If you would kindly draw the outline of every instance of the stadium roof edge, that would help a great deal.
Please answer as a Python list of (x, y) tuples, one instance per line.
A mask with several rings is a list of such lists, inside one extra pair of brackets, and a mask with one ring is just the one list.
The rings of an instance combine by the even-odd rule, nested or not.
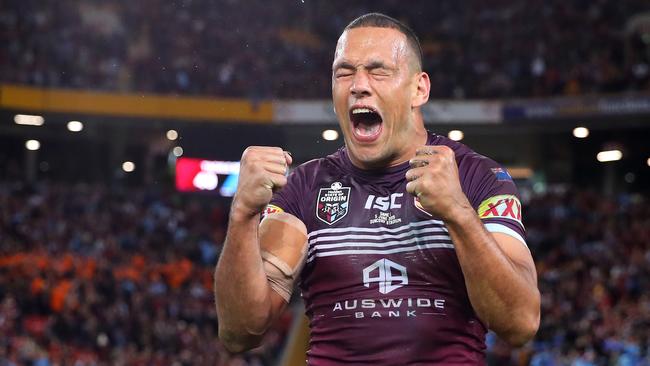
[[(117, 93), (47, 88), (0, 84), (0, 109), (7, 109), (39, 113), (49, 112), (100, 115), (115, 117), (133, 117), (166, 119), (186, 121), (231, 122), (269, 124), (315, 124), (336, 125), (336, 117), (330, 100), (281, 100), (253, 102), (247, 99), (178, 96), (135, 93)], [(650, 115), (650, 93), (634, 93), (527, 99), (497, 100), (431, 100), (422, 109), (426, 124), (470, 124), (485, 125), (526, 121), (531, 122), (624, 116), (641, 116)]]
[(71, 113), (116, 116), (129, 116), (133, 117), (212, 121), (232, 121), (258, 123), (270, 123), (273, 116), (272, 104), (268, 102), (253, 103), (244, 99), (238, 99), (168, 96), (139, 93), (130, 93), (126, 94), (104, 92), (46, 88), (1, 84), (0, 89), (0, 108), (43, 113), (44, 112)]

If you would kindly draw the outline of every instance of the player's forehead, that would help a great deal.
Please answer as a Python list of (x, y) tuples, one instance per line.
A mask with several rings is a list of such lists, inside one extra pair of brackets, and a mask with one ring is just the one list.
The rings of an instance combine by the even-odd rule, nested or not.
[(405, 35), (397, 30), (390, 28), (368, 27), (362, 27), (345, 30), (338, 41), (334, 57), (333, 65), (335, 66), (339, 63), (344, 62), (355, 64), (360, 63), (362, 64), (371, 61), (381, 61), (397, 65), (401, 62), (406, 62), (407, 50), (407, 40)]

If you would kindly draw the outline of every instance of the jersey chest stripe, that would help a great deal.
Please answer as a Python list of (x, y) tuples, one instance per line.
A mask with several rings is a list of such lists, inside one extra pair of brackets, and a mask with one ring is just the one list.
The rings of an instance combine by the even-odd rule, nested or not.
[(447, 229), (443, 227), (433, 227), (429, 228), (417, 229), (397, 234), (373, 234), (365, 235), (355, 234), (324, 236), (317, 237), (309, 240), (309, 245), (321, 242), (337, 241), (349, 239), (355, 239), (360, 240), (364, 239), (373, 240), (400, 239), (415, 235), (420, 235), (426, 233), (448, 233)]
[(357, 254), (392, 254), (396, 253), (412, 251), (424, 249), (434, 249), (439, 248), (454, 249), (453, 244), (438, 243), (434, 244), (429, 244), (417, 245), (408, 247), (404, 247), (389, 249), (380, 250), (364, 249), (354, 249), (334, 251), (324, 252), (318, 252), (308, 257), (307, 261), (308, 263), (312, 261), (317, 257), (324, 257), (344, 255)]
[(439, 227), (444, 227), (443, 221), (435, 220), (426, 220), (428, 221), (423, 221), (411, 223), (401, 226), (393, 228), (379, 227), (354, 227), (332, 228), (327, 228), (313, 231), (308, 234), (308, 238), (312, 238), (321, 234), (336, 233), (355, 231), (360, 232), (373, 232), (371, 233), (382, 232), (395, 233), (413, 228), (425, 226), (430, 225), (435, 225)]
[(310, 248), (308, 254), (309, 255), (317, 251), (321, 251), (334, 248), (355, 247), (369, 247), (382, 248), (399, 245), (403, 246), (416, 243), (421, 244), (428, 241), (435, 241), (439, 242), (442, 241), (451, 243), (451, 238), (447, 235), (433, 235), (431, 236), (417, 237), (406, 240), (375, 242), (365, 242), (361, 243), (357, 242), (345, 242), (329, 244), (322, 244), (316, 245)]

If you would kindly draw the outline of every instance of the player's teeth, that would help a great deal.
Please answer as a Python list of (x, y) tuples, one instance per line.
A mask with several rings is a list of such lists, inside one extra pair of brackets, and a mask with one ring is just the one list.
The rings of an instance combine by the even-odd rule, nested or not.
[(369, 109), (365, 108), (357, 108), (352, 111), (353, 114), (366, 113), (370, 113), (373, 112)]

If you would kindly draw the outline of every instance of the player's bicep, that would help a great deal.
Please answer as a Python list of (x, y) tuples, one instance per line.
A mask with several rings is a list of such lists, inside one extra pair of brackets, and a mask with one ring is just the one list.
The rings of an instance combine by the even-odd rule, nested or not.
[(530, 251), (527, 246), (518, 239), (508, 234), (500, 232), (491, 232), (491, 234), (501, 250), (518, 269), (524, 278), (532, 285), (536, 287), (537, 285), (537, 275), (533, 259)]
[(279, 212), (267, 215), (260, 224), (259, 231), (259, 239), (264, 267), (270, 286), (277, 295), (287, 303), (290, 299), (294, 284), (299, 275), (305, 260), (307, 249), (307, 231), (303, 222), (293, 215), (285, 212)]

